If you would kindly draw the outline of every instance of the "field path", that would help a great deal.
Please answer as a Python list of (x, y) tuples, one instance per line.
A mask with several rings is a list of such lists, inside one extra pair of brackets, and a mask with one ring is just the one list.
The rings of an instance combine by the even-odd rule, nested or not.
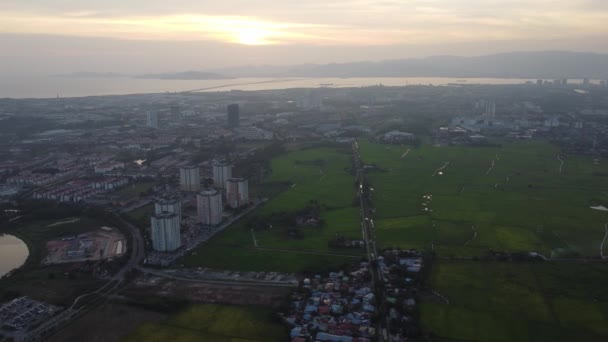
[(562, 173), (562, 169), (564, 164), (564, 160), (561, 157), (561, 155), (558, 155), (556, 159), (560, 161), (559, 172), (560, 175)]
[(493, 169), (495, 165), (495, 160), (492, 160), (491, 164), (487, 171), (486, 170), (486, 175), (488, 175)]
[(67, 224), (72, 223), (74, 223), (80, 221), (80, 218), (74, 218), (74, 219), (62, 221), (57, 222), (47, 225), (47, 227), (53, 227)]
[(608, 223), (606, 223), (604, 227), (605, 227), (605, 234), (600, 247), (600, 255), (603, 260), (605, 257), (603, 253), (604, 244), (606, 240), (608, 237)]
[(446, 303), (446, 304), (450, 304), (450, 303), (449, 299), (437, 291), (435, 290), (431, 291), (437, 296), (443, 299)]
[(254, 247), (258, 248), (256, 247), (258, 247), (258, 243), (253, 229), (251, 229), (252, 239), (253, 239)]
[(474, 225), (472, 225), (471, 228), (473, 232), (473, 234), (472, 238), (467, 241), (463, 246), (466, 246), (471, 242), (477, 237), (477, 232)]
[(401, 155), (400, 159), (402, 159), (408, 155), (410, 151), (409, 147), (406, 151), (407, 152), (405, 152)]
[(361, 255), (346, 254), (338, 253), (334, 253), (321, 251), (307, 250), (284, 249), (279, 248), (261, 247), (256, 247), (253, 249), (260, 250), (273, 251), (277, 252), (292, 253), (305, 254), (316, 255), (331, 256), (335, 256), (353, 258), (361, 258)]
[(434, 176), (439, 172), (445, 169), (450, 163), (450, 161), (446, 161), (441, 167), (434, 171), (435, 172), (431, 175)]
[(322, 174), (322, 175), (318, 181), (320, 182), (324, 180), (323, 179), (327, 176), (326, 175), (323, 171), (322, 169), (319, 169), (320, 174)]

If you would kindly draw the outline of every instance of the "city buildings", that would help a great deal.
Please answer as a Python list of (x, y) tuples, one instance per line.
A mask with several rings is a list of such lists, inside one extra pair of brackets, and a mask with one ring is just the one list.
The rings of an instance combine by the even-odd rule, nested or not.
[(179, 217), (176, 213), (165, 212), (157, 214), (151, 217), (151, 233), (153, 250), (161, 252), (168, 252), (176, 250), (181, 246), (180, 225)]
[(476, 101), (474, 104), (474, 108), (476, 112), (482, 115), (490, 117), (495, 117), (496, 113), (496, 106), (495, 102), (487, 100), (481, 99), (483, 100)]
[(182, 218), (181, 209), (181, 203), (179, 198), (177, 197), (166, 196), (157, 199), (155, 203), (155, 214), (162, 214), (163, 212), (174, 213), (178, 215), (180, 223)]
[(200, 192), (197, 196), (197, 206), (198, 216), (202, 224), (207, 225), (215, 225), (219, 224), (222, 220), (223, 208), (222, 197), (221, 192), (214, 189), (210, 189)]
[(2, 328), (6, 327), (13, 330), (26, 330), (30, 327), (43, 321), (51, 318), (61, 308), (42, 302), (36, 301), (27, 297), (18, 297), (7, 303), (3, 303), (0, 307), (0, 322), (2, 322)]
[(238, 138), (245, 140), (272, 140), (274, 137), (274, 132), (258, 128), (259, 127), (250, 126), (248, 127), (241, 127), (235, 130)]
[(221, 162), (213, 164), (213, 177), (214, 185), (219, 188), (225, 188), (225, 183), (228, 179), (232, 178), (232, 165), (225, 163)]
[(297, 107), (306, 110), (321, 109), (323, 106), (322, 96), (319, 89), (312, 89), (306, 94), (300, 98), (298, 98), (296, 103)]
[(248, 184), (247, 180), (243, 178), (231, 178), (226, 181), (225, 184), (227, 203), (231, 208), (238, 208), (242, 206), (247, 205), (249, 201)]
[(107, 161), (109, 162), (102, 163), (95, 165), (94, 170), (95, 173), (101, 174), (110, 172), (121, 169), (121, 170), (125, 168), (125, 164), (121, 162), (115, 161)]
[(194, 192), (200, 190), (200, 170), (198, 166), (186, 166), (181, 168), (180, 169), (180, 186), (181, 190), (186, 191)]
[(239, 105), (237, 104), (231, 104), (227, 106), (227, 118), (228, 126), (232, 128), (240, 126), (239, 125), (239, 115), (240, 117), (239, 109)]
[(147, 113), (147, 117), (146, 126), (150, 128), (154, 128), (157, 129), (158, 127), (158, 113), (154, 111), (148, 111)]

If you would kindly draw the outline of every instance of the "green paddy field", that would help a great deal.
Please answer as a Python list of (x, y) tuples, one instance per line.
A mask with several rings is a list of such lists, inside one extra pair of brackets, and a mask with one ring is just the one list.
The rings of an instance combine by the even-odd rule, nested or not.
[(434, 288), (449, 300), (449, 305), (438, 297), (425, 299), (421, 305), (422, 326), (425, 331), (439, 341), (606, 341), (608, 337), (608, 294), (605, 290), (605, 285), (608, 281), (608, 265), (601, 263), (548, 262), (538, 263), (502, 263), (498, 262), (444, 261), (434, 264), (430, 281)]
[(448, 299), (449, 303), (437, 296), (424, 297), (421, 304), (422, 329), (435, 340), (442, 341), (602, 341), (608, 340), (608, 297), (604, 287), (608, 279), (608, 266), (598, 260), (585, 262), (553, 261), (534, 263), (509, 263), (466, 260), (448, 261), (453, 257), (483, 257), (489, 250), (513, 252), (540, 252), (548, 258), (561, 259), (579, 257), (599, 259), (602, 241), (606, 233), (607, 212), (589, 207), (608, 204), (608, 163), (588, 157), (562, 156), (556, 146), (541, 142), (522, 142), (506, 143), (499, 147), (439, 147), (424, 145), (418, 148), (361, 142), (361, 152), (364, 162), (376, 166), (367, 173), (373, 187), (372, 200), (377, 211), (375, 216), (376, 236), (380, 247), (396, 246), (436, 252), (439, 260), (432, 265), (429, 285)]
[(196, 341), (241, 342), (287, 341), (287, 329), (276, 320), (272, 311), (264, 309), (221, 305), (202, 304), (193, 306), (181, 312), (171, 316), (164, 321), (144, 324), (140, 326), (129, 336), (124, 340), (129, 341), (177, 341), (181, 342)]
[[(608, 281), (608, 266), (599, 260), (608, 220), (608, 212), (589, 208), (600, 205), (608, 206), (608, 162), (582, 156), (562, 156), (558, 148), (546, 142), (508, 142), (491, 147), (438, 147), (427, 145), (416, 147), (377, 144), (361, 141), (361, 157), (369, 167), (367, 174), (373, 188), (372, 201), (376, 211), (374, 217), (378, 247), (402, 247), (435, 252), (437, 259), (431, 266), (428, 286), (448, 299), (449, 303), (429, 292), (421, 298), (420, 309), (423, 332), (434, 341), (608, 341), (608, 292), (604, 289)], [(294, 151), (272, 160), (272, 176), (264, 183), (270, 186), (283, 185), (285, 190), (247, 218), (227, 229), (183, 259), (184, 265), (235, 269), (297, 272), (330, 270), (357, 260), (363, 251), (333, 250), (326, 244), (336, 233), (355, 238), (361, 236), (358, 209), (353, 203), (356, 188), (351, 170), (350, 147), (317, 148)], [(308, 205), (312, 199), (322, 203), (323, 227), (304, 230), (302, 237), (296, 239), (286, 236), (284, 226), (254, 233), (259, 248), (254, 248), (253, 237), (247, 222), (253, 217), (300, 209)], [(555, 260), (533, 263), (480, 261), (490, 250), (510, 252), (537, 252)]]
[[(377, 210), (375, 221), (378, 243), (384, 247), (395, 246), (425, 250), (434, 249), (439, 256), (481, 256), (489, 250), (520, 252), (534, 251), (556, 258), (578, 255), (593, 257), (600, 257), (600, 246), (605, 234), (605, 225), (608, 221), (608, 212), (589, 208), (593, 205), (604, 204), (608, 206), (608, 162), (594, 163), (593, 157), (580, 157), (560, 156), (564, 164), (558, 159), (560, 152), (555, 146), (540, 142), (526, 142), (506, 143), (500, 147), (436, 147), (427, 145), (417, 148), (361, 142), (361, 154), (364, 161), (377, 167), (368, 173), (373, 188), (373, 202)], [(430, 200), (422, 197), (432, 195)]]

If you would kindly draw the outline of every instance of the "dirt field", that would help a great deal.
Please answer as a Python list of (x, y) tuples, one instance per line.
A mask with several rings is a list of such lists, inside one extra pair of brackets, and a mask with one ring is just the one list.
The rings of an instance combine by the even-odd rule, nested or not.
[(283, 287), (270, 287), (262, 286), (214, 284), (172, 280), (148, 277), (136, 282), (125, 291), (124, 294), (132, 297), (145, 296), (161, 296), (172, 297), (202, 303), (221, 304), (254, 305), (269, 307), (275, 307), (281, 304), (284, 300), (286, 295), (292, 292), (293, 288)]
[(48, 339), (49, 342), (79, 342), (83, 341), (92, 342), (114, 342), (123, 341), (128, 334), (142, 324), (147, 323), (159, 322), (167, 318), (167, 316), (157, 312), (120, 304), (108, 303), (86, 314), (62, 330), (57, 334)]

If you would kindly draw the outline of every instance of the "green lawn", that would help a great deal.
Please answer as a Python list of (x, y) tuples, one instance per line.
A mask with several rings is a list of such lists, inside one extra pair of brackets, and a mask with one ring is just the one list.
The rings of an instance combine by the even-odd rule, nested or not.
[(421, 306), (421, 315), (424, 331), (448, 339), (474, 341), (604, 341), (608, 338), (608, 327), (605, 323), (608, 318), (608, 294), (605, 290), (605, 285), (608, 280), (608, 266), (597, 263), (546, 263), (530, 264), (467, 262), (440, 262), (433, 265), (431, 285), (450, 300), (450, 304), (446, 304), (435, 298), (424, 301)]
[(141, 227), (149, 227), (150, 223), (150, 218), (154, 213), (154, 204), (150, 204), (143, 206), (127, 213), (126, 216), (130, 221), (136, 224)]
[(141, 192), (146, 192), (153, 188), (157, 183), (154, 181), (140, 181), (135, 183), (129, 184), (123, 188), (117, 191), (116, 194), (128, 196), (139, 196)]
[(178, 342), (199, 341), (237, 342), (256, 341), (279, 341), (288, 340), (287, 328), (278, 323), (270, 310), (256, 308), (205, 304), (193, 306), (179, 313), (160, 323), (148, 323), (139, 327), (125, 341), (174, 341)]
[[(594, 165), (591, 157), (566, 157), (562, 172), (559, 172), (558, 150), (555, 146), (541, 142), (524, 142), (506, 143), (499, 147), (438, 147), (427, 145), (412, 149), (401, 159), (408, 147), (376, 144), (364, 141), (360, 144), (363, 160), (379, 168), (368, 172), (371, 183), (375, 190), (372, 201), (377, 209), (375, 221), (380, 245), (430, 250), (432, 244), (439, 255), (458, 255), (465, 256), (482, 255), (489, 249), (511, 251), (537, 251), (549, 256), (557, 256), (563, 251), (589, 256), (599, 256), (600, 243), (604, 235), (604, 225), (608, 220), (608, 213), (590, 209), (593, 204), (608, 204), (608, 184), (602, 175), (608, 174), (608, 164)], [(448, 161), (442, 175), (433, 173)], [(477, 233), (476, 238), (464, 246), (473, 236), (473, 226)], [(423, 200), (424, 195), (432, 195), (432, 200)], [(488, 173), (493, 160), (495, 165)]]

